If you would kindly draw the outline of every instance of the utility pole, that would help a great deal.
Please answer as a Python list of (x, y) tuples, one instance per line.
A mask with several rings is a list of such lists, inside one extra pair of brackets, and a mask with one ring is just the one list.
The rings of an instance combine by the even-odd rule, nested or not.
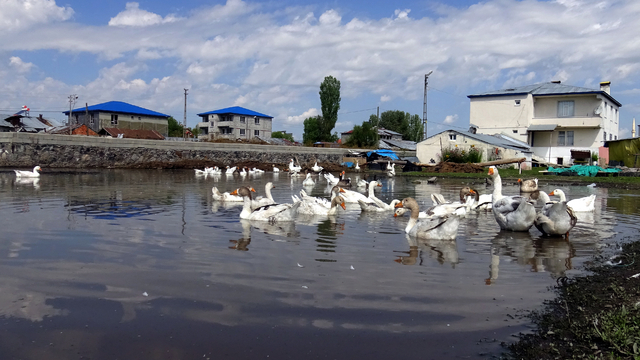
[(379, 124), (380, 120), (379, 109), (379, 105), (377, 108), (377, 120), (375, 128), (376, 140), (376, 147), (379, 148)]
[(431, 71), (425, 75), (424, 92), (423, 113), (423, 140), (426, 140), (427, 136), (427, 94), (428, 78), (432, 73), (434, 71)]
[(68, 120), (69, 131), (69, 135), (72, 135), (72, 131), (71, 124), (72, 114), (73, 108), (78, 97), (76, 94), (71, 94), (73, 95), (69, 95), (68, 99), (69, 99), (70, 108)]
[(185, 88), (184, 91), (185, 100), (184, 101), (184, 110), (183, 129), (183, 140), (186, 141), (186, 134), (187, 120), (186, 122), (187, 114), (187, 101), (188, 89)]

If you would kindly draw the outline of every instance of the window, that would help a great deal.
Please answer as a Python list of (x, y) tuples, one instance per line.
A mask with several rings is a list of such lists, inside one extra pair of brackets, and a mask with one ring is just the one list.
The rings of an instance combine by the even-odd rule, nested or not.
[(95, 120), (94, 119), (94, 114), (90, 114), (90, 124), (94, 124)]
[(562, 165), (563, 163), (563, 159), (562, 157), (558, 157), (557, 159), (557, 163), (558, 165)]
[(246, 129), (240, 129), (240, 136), (244, 136), (246, 135), (245, 130)]
[(574, 144), (574, 131), (567, 131), (566, 134), (566, 146), (573, 146)]
[(134, 116), (131, 116), (131, 120), (133, 121), (134, 120)]
[(513, 133), (516, 134), (518, 133), (518, 130), (512, 130)]
[(559, 101), (558, 104), (558, 117), (570, 117), (574, 116), (574, 101)]
[(612, 135), (610, 132), (609, 136), (609, 140), (612, 140)]
[[(240, 118), (240, 122), (242, 123), (246, 123), (244, 122), (246, 121), (244, 116), (241, 116)], [(242, 132), (241, 135), (243, 135)]]
[(603, 133), (603, 141), (606, 141), (607, 139), (606, 135), (607, 135), (606, 131), (604, 132)]
[(457, 134), (449, 134), (449, 136), (450, 140), (451, 140), (455, 141), (457, 136)]
[(520, 106), (521, 104), (521, 100), (515, 100), (515, 102), (514, 106)]
[(232, 128), (228, 127), (220, 127), (219, 130), (221, 134), (232, 134), (233, 130)]
[(559, 131), (558, 136), (558, 140), (557, 145), (560, 146), (564, 146), (565, 144), (565, 131)]
[(618, 139), (616, 135), (614, 138), (616, 141)]
[(254, 134), (255, 136), (259, 136), (259, 130), (254, 130)]
[(138, 120), (141, 121), (141, 117), (139, 115)]
[(117, 125), (118, 123), (118, 115), (114, 114), (112, 114), (111, 117), (111, 124), (113, 125)]
[(572, 131), (559, 131), (558, 134), (558, 141), (557, 145), (560, 146), (573, 146), (574, 144), (574, 132)]
[(75, 114), (75, 123), (78, 124), (79, 122), (79, 115), (77, 114)]
[(255, 124), (260, 124), (260, 118), (256, 116), (255, 119)]

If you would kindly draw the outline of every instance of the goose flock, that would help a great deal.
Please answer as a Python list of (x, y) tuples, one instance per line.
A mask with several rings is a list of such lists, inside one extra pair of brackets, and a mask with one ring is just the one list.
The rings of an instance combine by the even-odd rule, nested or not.
[[(410, 212), (410, 217), (404, 229), (405, 233), (416, 238), (444, 240), (452, 240), (456, 238), (461, 220), (472, 213), (480, 211), (491, 211), (500, 230), (528, 232), (533, 227), (546, 236), (564, 236), (566, 239), (577, 222), (576, 212), (593, 212), (595, 208), (595, 195), (568, 201), (564, 192), (556, 188), (548, 194), (538, 188), (538, 179), (518, 180), (520, 194), (514, 195), (502, 194), (503, 184), (497, 168), (492, 166), (487, 170), (493, 186), (492, 194), (480, 194), (475, 189), (465, 186), (460, 189), (459, 198), (454, 201), (448, 201), (440, 194), (431, 194), (432, 205), (422, 211), (419, 204), (414, 198), (394, 199), (387, 202), (377, 197), (375, 191), (382, 187), (382, 183), (374, 179), (369, 182), (360, 179), (354, 185), (359, 191), (351, 190), (351, 180), (342, 171), (337, 177), (329, 173), (318, 172), (318, 179), (314, 180), (311, 172), (307, 172), (303, 185), (308, 188), (325, 181), (330, 189), (330, 198), (312, 197), (304, 189), (298, 194), (291, 195), (291, 203), (277, 203), (271, 195), (272, 183), (268, 182), (265, 186), (265, 197), (254, 198), (255, 188), (241, 186), (230, 192), (221, 193), (215, 186), (212, 190), (214, 200), (226, 202), (243, 202), (243, 207), (239, 217), (248, 220), (275, 222), (295, 222), (298, 214), (322, 216), (331, 216), (339, 213), (339, 208), (346, 209), (346, 204), (354, 204), (359, 206), (362, 212), (387, 212), (395, 217), (402, 217), (406, 212)], [(291, 160), (288, 170), (293, 177), (301, 168)], [(394, 171), (393, 164), (389, 163), (387, 173)], [(551, 197), (558, 197), (558, 201), (551, 200)]]

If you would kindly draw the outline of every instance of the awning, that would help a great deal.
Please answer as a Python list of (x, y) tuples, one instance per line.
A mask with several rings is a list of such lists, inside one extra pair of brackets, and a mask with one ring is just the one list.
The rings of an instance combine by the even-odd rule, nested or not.
[(537, 125), (533, 125), (529, 126), (527, 130), (528, 132), (541, 131), (553, 131), (557, 128), (557, 124), (539, 124)]

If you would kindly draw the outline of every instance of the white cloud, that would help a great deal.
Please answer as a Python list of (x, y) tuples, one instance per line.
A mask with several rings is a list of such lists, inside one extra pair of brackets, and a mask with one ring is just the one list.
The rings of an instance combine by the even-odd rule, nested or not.
[(452, 115), (447, 115), (444, 120), (443, 123), (446, 124), (450, 124), (454, 123), (458, 120), (459, 116), (456, 114)]
[(334, 10), (329, 10), (325, 12), (320, 16), (319, 21), (320, 25), (329, 26), (336, 26), (340, 24), (341, 20), (341, 16)]
[(380, 98), (380, 102), (387, 102), (391, 100), (391, 97), (387, 95), (382, 95)]
[(27, 63), (23, 62), (21, 58), (17, 57), (10, 57), (10, 61), (9, 63), (12, 68), (19, 73), (26, 73), (30, 71), (34, 66), (34, 64), (32, 63)]
[(43, 24), (51, 22), (68, 20), (74, 13), (73, 9), (69, 7), (60, 7), (56, 5), (55, 0), (0, 0), (0, 26), (3, 32), (14, 32), (18, 30), (22, 30), (30, 26), (37, 24)]
[(303, 122), (306, 119), (310, 117), (318, 116), (320, 114), (317, 108), (311, 108), (306, 111), (300, 115), (290, 116), (288, 116), (286, 122), (290, 124), (299, 124)]
[(401, 9), (396, 9), (394, 13), (397, 19), (408, 19), (408, 14), (409, 14), (411, 10), (409, 9), (399, 10)]
[(158, 24), (175, 22), (179, 19), (172, 15), (168, 15), (164, 18), (159, 15), (139, 8), (139, 3), (135, 2), (126, 3), (125, 10), (121, 12), (111, 19), (108, 24), (110, 26), (126, 26), (141, 27)]

